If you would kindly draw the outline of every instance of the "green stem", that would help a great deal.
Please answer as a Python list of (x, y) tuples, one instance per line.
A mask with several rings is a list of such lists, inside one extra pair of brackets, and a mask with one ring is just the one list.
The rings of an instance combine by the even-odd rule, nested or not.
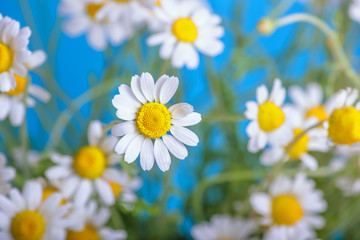
[(23, 167), (23, 171), (27, 179), (28, 178), (30, 177), (30, 168), (28, 160), (28, 155), (29, 141), (27, 122), (27, 110), (26, 112), (27, 106), (28, 90), (31, 80), (29, 76), (28, 75), (27, 79), (24, 93), (22, 99), (22, 101), (25, 107), (25, 112), (23, 121), (20, 127), (20, 140), (22, 152), (23, 161), (24, 165), (21, 167)]

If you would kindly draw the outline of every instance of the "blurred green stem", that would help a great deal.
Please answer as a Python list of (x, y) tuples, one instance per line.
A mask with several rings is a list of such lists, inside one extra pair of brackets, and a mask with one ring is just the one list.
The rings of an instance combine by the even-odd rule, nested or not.
[(24, 105), (25, 109), (24, 118), (20, 128), (20, 139), (22, 154), (23, 166), (23, 170), (24, 174), (28, 179), (30, 176), (30, 171), (28, 159), (28, 150), (29, 140), (27, 122), (27, 110), (26, 112), (27, 106), (28, 90), (31, 80), (29, 76), (27, 78), (24, 94), (22, 98), (22, 101)]
[(352, 66), (345, 53), (341, 42), (339, 37), (337, 33), (327, 25), (324, 21), (317, 17), (308, 14), (302, 13), (295, 13), (297, 14), (292, 14), (279, 19), (275, 21), (275, 28), (278, 28), (299, 22), (306, 22), (311, 24), (315, 26), (321, 30), (326, 36), (330, 41), (330, 48), (335, 58), (342, 70), (345, 75), (358, 87), (360, 87), (360, 78), (358, 74), (353, 70)]
[(222, 122), (236, 122), (241, 121), (246, 119), (247, 118), (243, 115), (212, 115), (208, 116), (204, 116), (202, 119), (204, 121)]

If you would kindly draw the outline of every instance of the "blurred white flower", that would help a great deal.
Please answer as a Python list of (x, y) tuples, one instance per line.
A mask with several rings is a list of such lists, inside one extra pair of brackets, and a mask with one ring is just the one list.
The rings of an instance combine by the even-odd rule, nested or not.
[(258, 87), (256, 91), (256, 96), (257, 102), (253, 101), (246, 102), (246, 107), (245, 116), (251, 121), (247, 127), (246, 132), (250, 139), (248, 145), (248, 150), (251, 152), (257, 152), (262, 149), (265, 148), (268, 143), (273, 146), (283, 146), (289, 143), (292, 137), (292, 133), (289, 125), (292, 115), (287, 113), (287, 109), (282, 107), (285, 100), (286, 91), (279, 79), (275, 79), (273, 88), (270, 95), (265, 85)]
[(0, 66), (0, 92), (7, 92), (15, 88), (16, 86), (15, 76), (26, 77), (27, 75), (27, 69), (25, 64), (29, 59), (30, 55), (30, 51), (28, 49), (29, 38), (31, 34), (31, 31), (29, 27), (24, 27), (20, 29), (20, 25), (18, 21), (13, 20), (8, 17), (3, 17), (0, 13), (0, 59), (1, 57)]
[(80, 148), (74, 157), (68, 156), (64, 156), (54, 153), (51, 159), (56, 165), (46, 170), (45, 175), (51, 181), (57, 181), (60, 185), (59, 187), (66, 200), (73, 197), (75, 206), (81, 206), (85, 204), (93, 193), (97, 192), (100, 198), (105, 204), (110, 205), (114, 204), (115, 198), (110, 183), (107, 179), (120, 179), (121, 177), (119, 172), (113, 165), (119, 162), (121, 157), (113, 152), (117, 139), (111, 136), (105, 136), (102, 128), (102, 124), (98, 121), (94, 121), (90, 123), (88, 134), (88, 139), (89, 145)]
[[(34, 107), (36, 102), (33, 97), (34, 97), (45, 103), (49, 101), (51, 96), (49, 92), (42, 88), (32, 83), (27, 83), (27, 74), (25, 77), (15, 74), (16, 87), (12, 90), (3, 92), (0, 92), (0, 103), (2, 107), (0, 109), (0, 122), (8, 117), (9, 117), (10, 123), (14, 126), (19, 126), (23, 123), (26, 111), (26, 107)], [(30, 56), (27, 62), (23, 62), (25, 67), (30, 70), (35, 68), (42, 64), (46, 59), (46, 55), (44, 51), (39, 50), (30, 54)], [(24, 104), (24, 96), (27, 86), (29, 84), (26, 99), (26, 104)]]
[(15, 177), (16, 173), (15, 169), (9, 166), (6, 166), (7, 160), (6, 156), (2, 153), (0, 153), (0, 194), (7, 194), (11, 188), (11, 184), (9, 182)]
[(353, 0), (349, 8), (348, 13), (350, 18), (355, 21), (360, 23), (360, 0)]
[[(114, 97), (112, 102), (117, 111), (116, 113), (117, 117), (125, 121), (114, 126), (112, 129), (112, 135), (122, 137), (116, 146), (115, 151), (119, 154), (125, 154), (124, 160), (129, 163), (135, 161), (140, 153), (140, 163), (143, 170), (148, 170), (152, 169), (155, 159), (157, 164), (161, 171), (165, 171), (169, 170), (171, 163), (171, 159), (169, 151), (178, 159), (184, 159), (189, 155), (185, 145), (192, 146), (196, 146), (199, 140), (196, 134), (185, 127), (195, 125), (201, 121), (201, 114), (194, 112), (193, 106), (186, 103), (175, 104), (169, 108), (165, 106), (174, 95), (178, 87), (179, 82), (178, 78), (165, 75), (159, 78), (155, 84), (152, 76), (148, 73), (143, 73), (141, 77), (137, 76), (132, 77), (131, 84), (131, 88), (124, 84), (119, 87), (119, 94)], [(155, 140), (154, 145), (152, 140)], [(168, 134), (170, 131), (172, 135)]]
[(250, 201), (253, 208), (262, 217), (259, 223), (267, 229), (263, 240), (286, 239), (299, 240), (316, 239), (316, 234), (313, 229), (321, 229), (325, 224), (325, 220), (318, 214), (327, 210), (327, 205), (323, 198), (323, 194), (321, 191), (314, 189), (315, 185), (314, 181), (306, 178), (305, 174), (298, 174), (294, 180), (283, 176), (277, 177), (270, 185), (267, 193), (252, 193)]
[(201, 223), (192, 227), (191, 234), (194, 240), (216, 240), (225, 239), (234, 240), (249, 239), (249, 236), (253, 233), (257, 226), (255, 221), (250, 220), (246, 220), (239, 218), (233, 218), (228, 215), (216, 215), (212, 217), (210, 222)]
[(219, 40), (224, 34), (224, 28), (218, 24), (222, 23), (220, 17), (211, 13), (210, 10), (198, 1), (182, 1), (168, 0), (166, 1), (161, 1), (161, 6), (155, 9), (154, 13), (163, 26), (155, 31), (157, 32), (147, 39), (147, 45), (152, 46), (161, 45), (160, 50), (160, 57), (163, 59), (171, 59), (172, 66), (179, 68), (186, 66), (190, 69), (194, 69), (198, 67), (199, 63), (199, 56), (198, 51), (205, 55), (214, 57), (223, 52), (224, 44)]

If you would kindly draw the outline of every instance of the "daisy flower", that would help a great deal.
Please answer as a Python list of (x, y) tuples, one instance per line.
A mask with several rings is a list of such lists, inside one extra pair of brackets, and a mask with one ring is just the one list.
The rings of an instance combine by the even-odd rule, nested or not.
[[(14, 76), (16, 84), (15, 89), (8, 91), (4, 92), (0, 92), (0, 103), (2, 107), (0, 109), (0, 122), (8, 117), (9, 117), (10, 123), (14, 126), (19, 126), (23, 123), (25, 116), (26, 111), (26, 107), (35, 107), (35, 102), (34, 97), (45, 103), (49, 101), (51, 96), (46, 90), (38, 86), (31, 83), (27, 83), (28, 80), (26, 75), (23, 77), (19, 75), (15, 74)], [(43, 63), (46, 59), (46, 54), (40, 50), (30, 54), (28, 61), (24, 63), (26, 68), (30, 70), (37, 67)], [(27, 89), (28, 84), (28, 95), (26, 99), (26, 105), (24, 102), (24, 96)]]
[(214, 215), (209, 223), (203, 223), (193, 226), (191, 230), (191, 234), (194, 240), (214, 240), (227, 239), (232, 240), (249, 239), (249, 236), (255, 231), (256, 225), (254, 221), (241, 219), (242, 218), (233, 218), (228, 215)]
[(24, 153), (24, 149), (17, 147), (12, 151), (14, 160), (15, 160), (18, 165), (21, 166), (23, 163), (24, 165), (24, 159), (26, 159), (31, 167), (36, 167), (39, 162), (41, 159), (41, 155), (38, 151), (34, 150), (29, 150)]
[(121, 157), (113, 152), (117, 139), (111, 136), (105, 136), (102, 128), (102, 124), (98, 121), (94, 121), (90, 123), (88, 134), (88, 139), (89, 145), (83, 147), (78, 150), (74, 157), (68, 156), (63, 156), (59, 154), (53, 154), (51, 159), (56, 165), (46, 170), (45, 175), (50, 181), (57, 181), (61, 183), (60, 190), (66, 199), (73, 198), (75, 206), (79, 206), (85, 204), (93, 193), (96, 192), (104, 203), (108, 205), (114, 204), (115, 198), (111, 186), (112, 183), (106, 179), (120, 178), (118, 170), (113, 165), (119, 162)]
[(295, 103), (295, 107), (302, 113), (303, 117), (307, 119), (311, 117), (316, 117), (320, 121), (324, 121), (328, 119), (334, 99), (330, 98), (326, 103), (323, 103), (323, 92), (320, 85), (315, 83), (311, 83), (307, 85), (306, 90), (304, 90), (298, 86), (293, 86), (289, 88), (289, 98)]
[(333, 143), (338, 144), (342, 144), (351, 145), (356, 143), (360, 141), (360, 104), (357, 104), (356, 107), (354, 105), (358, 97), (358, 90), (349, 88), (345, 90), (341, 90), (335, 95), (333, 109), (329, 118), (328, 136), (332, 139)]
[(105, 207), (98, 209), (96, 201), (90, 201), (84, 208), (82, 212), (82, 221), (84, 224), (83, 228), (78, 231), (73, 231), (71, 230), (66, 233), (66, 240), (75, 240), (84, 239), (91, 240), (89, 239), (106, 240), (121, 240), (126, 239), (127, 233), (123, 230), (114, 230), (104, 226), (108, 221), (111, 215), (111, 213), (109, 209)]
[(85, 34), (89, 45), (96, 50), (100, 51), (104, 50), (109, 42), (114, 45), (119, 45), (133, 35), (133, 27), (126, 21), (115, 21), (104, 14), (99, 14), (101, 9), (109, 4), (110, 1), (102, 0), (62, 0), (59, 9), (61, 14), (67, 16), (68, 19), (63, 26), (65, 32), (72, 37), (76, 37)]
[[(291, 143), (295, 141), (293, 145), (290, 148), (289, 144), (285, 146), (275, 146), (265, 150), (260, 159), (262, 164), (267, 165), (272, 165), (282, 160), (286, 161), (291, 160), (301, 160), (303, 165), (311, 170), (316, 170), (318, 166), (318, 161), (308, 152), (313, 151), (326, 152), (328, 148), (327, 130), (323, 128), (314, 128), (303, 134), (304, 130), (305, 130), (317, 124), (318, 120), (313, 117), (303, 122), (305, 123), (293, 127), (293, 131)], [(303, 135), (299, 138), (297, 138), (301, 135), (299, 134)], [(292, 117), (297, 117), (296, 115)]]
[(0, 228), (0, 239), (5, 240), (34, 240), (59, 240), (64, 239), (66, 233), (65, 228), (69, 227), (69, 223), (64, 216), (67, 214), (68, 206), (64, 205), (59, 205), (62, 197), (58, 194), (54, 194), (50, 196), (42, 203), (42, 188), (40, 183), (29, 181), (25, 183), (22, 194), (15, 188), (10, 190), (9, 197), (0, 194), (0, 217), (1, 221)]
[(306, 178), (305, 174), (298, 174), (294, 180), (283, 176), (280, 176), (273, 182), (269, 185), (268, 193), (254, 193), (251, 195), (250, 202), (254, 210), (263, 217), (262, 218), (259, 223), (267, 229), (263, 240), (283, 239), (302, 240), (315, 239), (316, 235), (313, 229), (321, 229), (325, 224), (324, 219), (317, 214), (326, 211), (327, 205), (323, 198), (323, 195), (321, 191), (314, 189), (315, 185), (314, 181)]
[(15, 177), (16, 173), (15, 169), (11, 167), (6, 166), (6, 164), (7, 160), (5, 155), (1, 153), (0, 154), (0, 194), (7, 194), (9, 191), (11, 187), (11, 185), (9, 182)]
[(246, 102), (246, 107), (245, 116), (251, 121), (247, 127), (246, 132), (250, 139), (248, 145), (248, 150), (251, 152), (257, 152), (262, 149), (268, 144), (275, 146), (285, 146), (291, 139), (291, 131), (288, 122), (290, 114), (286, 114), (286, 109), (282, 107), (285, 100), (286, 91), (282, 86), (280, 79), (275, 79), (273, 88), (270, 95), (265, 85), (258, 87), (256, 91), (256, 96), (257, 102), (253, 101)]
[(161, 6), (155, 10), (156, 17), (162, 22), (163, 27), (147, 39), (147, 45), (152, 46), (161, 45), (160, 50), (160, 57), (163, 59), (171, 59), (172, 66), (179, 68), (186, 66), (190, 69), (194, 69), (198, 67), (199, 63), (199, 55), (197, 50), (205, 55), (213, 57), (223, 52), (224, 44), (219, 40), (224, 34), (224, 29), (219, 25), (221, 21), (220, 17), (212, 14), (208, 9), (197, 1), (180, 1), (169, 0), (165, 1), (161, 1)]
[(31, 31), (29, 27), (25, 27), (20, 29), (20, 23), (8, 17), (3, 17), (0, 13), (0, 59), (1, 57), (0, 66), (0, 91), (5, 92), (12, 90), (16, 87), (15, 74), (21, 77), (26, 77), (27, 73), (27, 69), (25, 66), (25, 62), (27, 62), (31, 53), (28, 49), (29, 38), (31, 34)]
[(196, 146), (199, 140), (196, 134), (185, 127), (195, 125), (201, 121), (201, 115), (195, 112), (192, 106), (186, 103), (175, 104), (169, 108), (165, 106), (170, 100), (176, 91), (179, 83), (178, 78), (165, 75), (159, 78), (155, 84), (152, 76), (148, 73), (143, 73), (141, 77), (137, 76), (132, 77), (131, 84), (131, 88), (124, 84), (119, 87), (120, 94), (116, 95), (112, 100), (113, 106), (117, 109), (116, 116), (125, 121), (114, 126), (112, 129), (112, 135), (122, 137), (116, 146), (115, 151), (119, 154), (125, 154), (124, 159), (126, 162), (131, 163), (140, 155), (140, 163), (143, 170), (151, 170), (155, 160), (161, 171), (166, 171), (170, 168), (171, 160), (169, 150), (177, 159), (186, 159), (188, 152), (184, 144), (190, 146)]

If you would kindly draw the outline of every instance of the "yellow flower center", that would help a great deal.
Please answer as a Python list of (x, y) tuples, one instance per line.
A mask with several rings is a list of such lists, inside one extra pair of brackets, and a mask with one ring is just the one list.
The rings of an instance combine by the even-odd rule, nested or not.
[(133, 0), (114, 0), (117, 2), (123, 3), (127, 3)]
[(94, 19), (97, 13), (104, 5), (104, 3), (90, 3), (86, 5), (86, 9), (89, 16), (93, 19)]
[(155, 102), (150, 102), (152, 103), (147, 103), (142, 106), (138, 111), (136, 115), (136, 126), (139, 132), (146, 137), (151, 138), (158, 138), (166, 134), (170, 130), (171, 124), (171, 115), (168, 109), (162, 104)]
[(83, 178), (94, 179), (101, 177), (106, 167), (106, 157), (104, 153), (100, 148), (91, 146), (88, 146), (81, 148), (76, 154), (74, 158), (73, 166), (76, 173)]
[(87, 224), (83, 230), (78, 232), (74, 231), (68, 231), (67, 235), (66, 240), (100, 240), (100, 237), (96, 229), (92, 226)]
[(112, 182), (110, 181), (108, 182), (110, 186), (115, 197), (119, 196), (122, 192), (123, 191), (123, 187), (122, 185), (115, 182)]
[(172, 30), (173, 33), (179, 41), (191, 43), (195, 41), (198, 35), (197, 30), (197, 28), (193, 21), (189, 18), (179, 18), (173, 23)]
[(328, 118), (325, 108), (321, 105), (318, 106), (310, 109), (306, 112), (306, 118), (315, 117), (320, 121), (324, 121), (327, 120), (327, 116)]
[(281, 108), (269, 101), (267, 101), (259, 106), (258, 113), (258, 122), (261, 129), (262, 130), (266, 132), (270, 132), (280, 127), (285, 121), (285, 116)]
[(355, 107), (349, 106), (351, 107), (345, 107), (338, 109), (334, 110), (329, 119), (329, 126), (328, 133), (330, 138), (332, 138), (333, 142), (340, 144), (346, 144), (350, 145), (360, 141), (360, 112)]
[(13, 61), (13, 53), (11, 49), (6, 45), (2, 43), (0, 43), (0, 73), (7, 71), (11, 68)]
[(155, 2), (155, 6), (156, 5), (160, 7), (161, 5), (161, 1), (160, 0), (156, 0)]
[(296, 198), (290, 195), (280, 195), (276, 197), (275, 197), (272, 202), (272, 217), (274, 222), (279, 225), (292, 225), (302, 218), (303, 214), (303, 211), (299, 203)]
[(8, 91), (6, 94), (14, 96), (18, 95), (24, 92), (26, 88), (26, 82), (27, 84), (26, 78), (20, 76), (15, 74), (16, 85), (15, 89)]
[[(43, 191), (42, 198), (42, 202), (44, 202), (48, 197), (54, 193), (58, 192), (58, 190), (54, 188), (50, 187), (46, 187), (48, 188), (44, 188)], [(65, 198), (64, 200), (63, 198), (60, 203), (60, 205), (64, 205), (66, 202)]]
[[(303, 153), (307, 152), (307, 146), (309, 141), (309, 137), (306, 133), (299, 138), (291, 148), (288, 154), (289, 154), (290, 158), (294, 159), (298, 159)], [(294, 139), (298, 137), (303, 131), (302, 129), (297, 128), (293, 130), (294, 135)]]
[(14, 240), (41, 240), (45, 232), (45, 222), (43, 218), (39, 213), (35, 211), (26, 210), (21, 212), (20, 212), (12, 219), (10, 229), (12, 237), (13, 235)]

